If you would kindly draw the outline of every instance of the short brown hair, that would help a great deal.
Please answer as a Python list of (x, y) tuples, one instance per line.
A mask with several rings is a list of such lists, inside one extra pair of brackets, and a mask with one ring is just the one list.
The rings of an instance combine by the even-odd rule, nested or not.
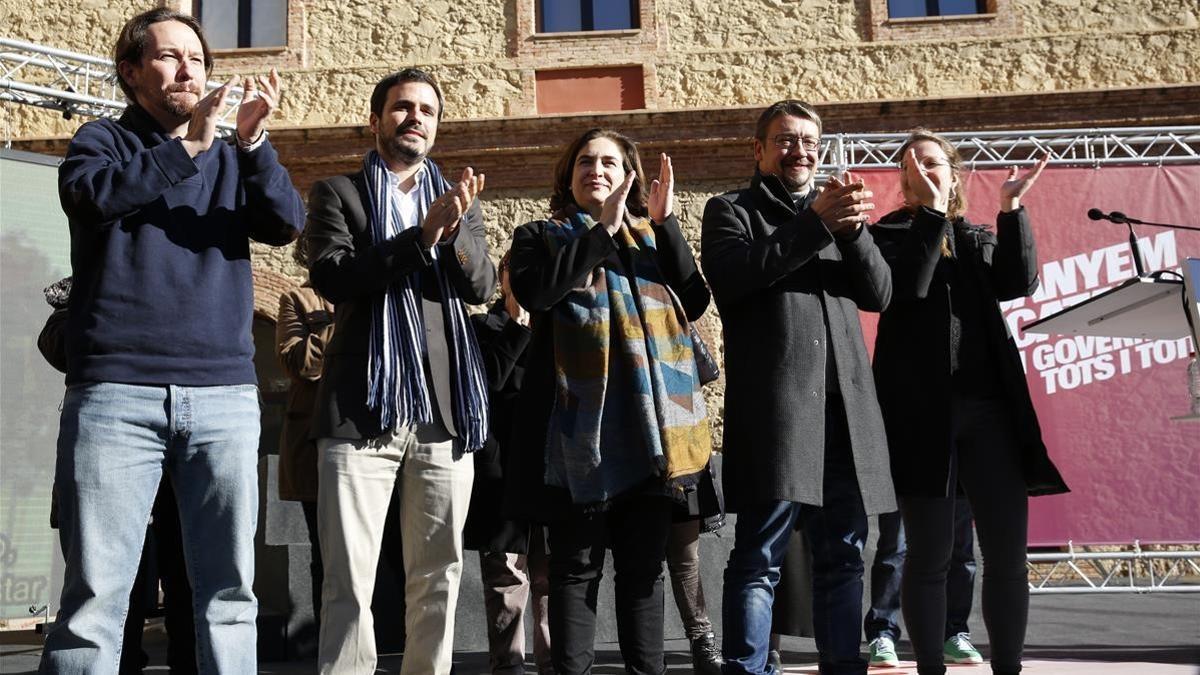
[(788, 99), (774, 103), (763, 111), (760, 115), (756, 125), (755, 138), (762, 142), (766, 142), (767, 131), (771, 123), (775, 118), (785, 115), (811, 120), (817, 126), (819, 135), (823, 129), (820, 116), (810, 104), (798, 100)]
[(118, 84), (128, 100), (133, 103), (136, 99), (132, 86), (128, 84), (120, 74), (120, 64), (127, 61), (139, 65), (146, 47), (148, 30), (151, 25), (167, 21), (177, 21), (186, 25), (195, 32), (202, 46), (206, 74), (211, 74), (214, 63), (212, 54), (199, 21), (192, 16), (164, 7), (160, 7), (142, 13), (130, 19), (123, 27), (113, 50), (113, 61)]
[(400, 84), (411, 82), (418, 82), (428, 84), (434, 91), (439, 105), (437, 114), (438, 122), (442, 119), (444, 108), (444, 101), (442, 92), (438, 84), (431, 74), (419, 68), (409, 67), (392, 73), (384, 77), (375, 85), (370, 100), (370, 111), (378, 117), (382, 116), (388, 93), (390, 89)]
[(954, 177), (958, 179), (958, 185), (950, 197), (947, 209), (947, 219), (953, 220), (964, 215), (967, 209), (967, 200), (961, 178), (961, 173), (964, 163), (956, 147), (944, 138), (925, 128), (914, 128), (898, 151), (898, 165), (902, 169), (901, 180), (903, 180), (903, 171), (909, 148), (917, 142), (928, 141), (935, 143), (943, 150), (949, 162)]
[(605, 138), (614, 142), (621, 149), (623, 167), (626, 173), (633, 173), (635, 178), (626, 202), (626, 208), (632, 214), (639, 217), (645, 217), (648, 213), (644, 173), (636, 145), (630, 138), (614, 130), (599, 128), (594, 128), (585, 132), (568, 147), (556, 164), (554, 190), (550, 203), (551, 212), (555, 212), (572, 205), (577, 205), (571, 192), (571, 185), (575, 161), (583, 146), (597, 138)]

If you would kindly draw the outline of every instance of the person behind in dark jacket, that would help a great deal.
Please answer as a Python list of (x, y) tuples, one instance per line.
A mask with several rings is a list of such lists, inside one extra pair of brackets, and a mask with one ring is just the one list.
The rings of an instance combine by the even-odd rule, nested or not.
[(376, 141), (357, 172), (315, 182), (310, 193), (308, 229), (311, 283), (336, 306), (335, 327), (318, 390), (311, 437), (318, 439), (318, 525), (325, 572), (318, 662), (320, 673), (373, 673), (377, 658), (370, 604), (389, 502), (398, 490), (406, 602), (406, 650), (401, 672), (446, 675), (451, 667), (455, 614), (463, 564), (463, 534), (475, 468), (469, 453), (484, 447), (488, 432), (487, 376), (465, 306), (485, 302), (495, 289), (495, 268), (490, 258), (478, 196), (485, 178), (467, 167), (453, 186), (427, 156), (435, 143), (444, 100), (434, 77), (410, 67), (384, 76), (371, 92), (369, 122)]
[[(315, 440), (310, 437), (313, 409), (324, 360), (324, 353), (333, 332), (334, 305), (314, 289), (309, 281), (280, 295), (276, 326), (276, 354), (281, 368), (290, 380), (285, 418), (279, 441), (278, 492), (280, 500), (300, 502), (311, 546), (310, 568), (313, 616), (318, 623), (320, 616), (320, 596), (324, 572), (320, 552), (317, 528), (318, 459)], [(301, 235), (293, 250), (293, 259), (307, 269), (307, 236)]]
[(113, 52), (117, 80), (130, 103), (118, 120), (101, 119), (83, 124), (71, 140), (59, 172), (59, 195), (70, 226), (73, 281), (67, 323), (67, 392), (62, 408), (56, 473), (65, 574), (59, 619), (46, 637), (41, 672), (89, 672), (98, 664), (116, 664), (128, 599), (154, 500), (164, 472), (174, 486), (194, 599), (197, 661), (201, 672), (255, 672), (257, 603), (253, 591), (260, 408), (253, 357), (250, 239), (277, 246), (294, 240), (304, 221), (303, 203), (267, 138), (266, 121), (280, 100), (279, 76), (244, 78), (234, 142), (217, 141), (216, 133), (233, 80), (204, 94), (213, 59), (196, 19), (160, 7), (138, 15), (124, 25)]
[(759, 117), (753, 144), (757, 170), (748, 188), (710, 198), (704, 211), (701, 244), (703, 265), (719, 309), (724, 330), (726, 379), (723, 469), (727, 508), (737, 514), (734, 545), (725, 571), (723, 641), (726, 674), (774, 672), (767, 662), (775, 589), (790, 535), (801, 521), (813, 557), (813, 613), (821, 673), (865, 673), (867, 665), (861, 654), (862, 549), (867, 535), (867, 515), (895, 509), (883, 426), (858, 316), (859, 310), (878, 312), (886, 308), (891, 297), (891, 275), (865, 225), (873, 196), (860, 181), (831, 177), (821, 190), (814, 188), (821, 138), (821, 119), (809, 104), (789, 99), (769, 106)]
[(548, 563), (542, 526), (505, 518), (502, 509), (507, 451), (526, 367), (526, 348), (530, 342), (529, 314), (516, 300), (511, 290), (509, 269), (510, 255), (507, 251), (498, 264), (501, 295), (488, 312), (471, 316), (488, 376), (491, 432), (484, 448), (475, 454), (475, 479), (464, 536), (465, 548), (479, 551), (489, 649), (489, 665), (493, 675), (524, 672), (525, 643), (524, 620), (526, 604), (531, 603), (533, 619), (533, 653), (538, 673), (553, 673), (550, 649), (548, 614)]
[(901, 605), (921, 674), (945, 673), (942, 648), (946, 611), (946, 576), (954, 545), (955, 485), (962, 485), (973, 511), (983, 559), (983, 615), (988, 630), (993, 673), (1019, 673), (1028, 609), (1028, 590), (1026, 566), (1027, 495), (1063, 493), (1067, 487), (1048, 457), (1017, 351), (998, 302), (1030, 295), (1038, 287), (1038, 265), (1028, 213), (1019, 202), (1046, 166), (1048, 155), (1024, 176), (1014, 166), (1000, 189), (996, 233), (967, 222), (961, 159), (952, 144), (926, 130), (916, 130), (902, 146), (900, 168), (905, 207), (885, 216), (871, 229), (893, 273), (894, 301), (880, 318), (874, 365), (907, 542)]
[[(870, 569), (870, 606), (864, 619), (863, 629), (868, 645), (869, 665), (897, 667), (900, 661), (895, 647), (900, 637), (901, 589), (906, 552), (905, 535), (900, 512), (880, 513), (875, 556)], [(955, 507), (952, 555), (946, 582), (947, 608), (943, 649), (944, 660), (948, 663), (982, 663), (982, 657), (972, 643), (968, 621), (973, 603), (975, 571), (973, 520), (969, 502), (957, 489)]]
[(607, 547), (613, 549), (618, 636), (627, 672), (654, 675), (666, 671), (663, 656), (663, 565), (672, 516), (672, 496), (696, 482), (712, 451), (707, 416), (687, 322), (699, 319), (709, 303), (709, 292), (673, 213), (673, 170), (668, 156), (661, 155), (659, 178), (647, 189), (636, 146), (628, 138), (612, 130), (591, 129), (575, 140), (561, 157), (556, 168), (551, 219), (528, 223), (515, 230), (511, 258), (512, 290), (518, 302), (530, 311), (533, 333), (510, 455), (506, 497), (510, 515), (547, 523), (550, 558), (550, 612), (551, 646), (555, 671), (565, 675), (590, 672), (594, 659), (596, 598)]

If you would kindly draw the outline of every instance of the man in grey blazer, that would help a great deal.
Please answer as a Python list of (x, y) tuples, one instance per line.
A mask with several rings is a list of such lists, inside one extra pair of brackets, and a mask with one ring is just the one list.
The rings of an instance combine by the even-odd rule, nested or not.
[(723, 638), (726, 673), (772, 673), (767, 658), (774, 592), (790, 533), (802, 526), (813, 554), (813, 610), (821, 673), (866, 673), (867, 665), (860, 652), (863, 546), (867, 532), (867, 515), (895, 508), (883, 425), (857, 311), (883, 311), (891, 297), (891, 274), (866, 228), (872, 193), (848, 177), (830, 179), (821, 190), (813, 188), (820, 147), (821, 120), (810, 105), (790, 99), (771, 105), (759, 118), (753, 145), (757, 170), (748, 188), (713, 197), (706, 205), (702, 233), (702, 262), (722, 319), (725, 339), (724, 487), (729, 510), (737, 513), (734, 546), (725, 572)]
[(399, 492), (402, 554), (406, 577), (406, 647), (402, 673), (443, 674), (450, 672), (454, 618), (463, 558), (462, 537), (474, 475), (473, 459), (465, 454), (482, 446), (487, 434), (486, 376), (464, 305), (487, 302), (495, 287), (496, 273), (489, 256), (477, 195), (485, 182), (468, 168), (454, 186), (442, 178), (439, 167), (425, 157), (435, 141), (443, 100), (435, 80), (423, 71), (408, 68), (381, 79), (371, 97), (370, 125), (377, 142), (357, 173), (316, 182), (312, 188), (306, 235), (310, 245), (310, 277), (314, 288), (335, 304), (335, 329), (328, 347), (313, 419), (313, 437), (318, 439), (318, 526), (325, 572), (318, 660), (321, 673), (373, 673), (377, 659), (370, 606), (385, 519), (393, 489)]

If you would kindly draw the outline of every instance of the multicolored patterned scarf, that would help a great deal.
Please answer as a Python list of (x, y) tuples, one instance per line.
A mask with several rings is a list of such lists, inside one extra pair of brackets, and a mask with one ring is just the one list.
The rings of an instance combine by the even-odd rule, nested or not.
[[(368, 406), (379, 414), (383, 431), (433, 422), (432, 401), (425, 374), (424, 357), (427, 352), (420, 288), (421, 273), (413, 273), (394, 281), (373, 299), (368, 360)], [(468, 451), (483, 448), (488, 432), (487, 381), (480, 352), (464, 303), (434, 258), (434, 270), (441, 293), (444, 323), (448, 330), (448, 350), (451, 372), (454, 424)], [(404, 229), (388, 168), (373, 149), (364, 157), (364, 170), (371, 207), (369, 215), (372, 241), (378, 243), (395, 236)], [(418, 184), (418, 222), (423, 221), (429, 205), (450, 187), (435, 164), (427, 159)]]
[[(666, 284), (657, 265), (654, 234), (648, 219), (624, 224), (615, 235), (621, 264), (607, 261), (593, 270), (584, 286), (571, 292), (552, 309), (556, 392), (547, 445), (547, 481), (569, 488), (574, 502), (582, 504), (607, 501), (653, 475), (661, 475), (675, 487), (687, 486), (707, 464), (712, 449), (707, 416), (685, 315), (677, 297)], [(598, 225), (587, 213), (573, 209), (556, 214), (544, 231), (551, 253)]]

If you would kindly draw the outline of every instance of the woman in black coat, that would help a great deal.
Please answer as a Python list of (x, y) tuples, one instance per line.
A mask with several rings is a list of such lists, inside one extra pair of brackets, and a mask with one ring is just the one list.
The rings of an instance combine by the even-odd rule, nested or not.
[(1000, 189), (1000, 209), (995, 233), (966, 221), (960, 157), (952, 144), (926, 130), (916, 130), (902, 146), (900, 171), (905, 207), (884, 217), (871, 231), (893, 273), (893, 301), (880, 318), (874, 365), (877, 389), (887, 431), (894, 482), (907, 535), (908, 550), (902, 585), (902, 606), (921, 674), (944, 673), (942, 646), (945, 617), (945, 580), (952, 553), (955, 483), (963, 486), (973, 509), (984, 561), (983, 611), (990, 638), (992, 673), (1019, 673), (1028, 609), (1026, 558), (1028, 495), (1063, 493), (1067, 488), (1047, 455), (1015, 345), (999, 307), (999, 301), (1031, 295), (1038, 285), (1038, 266), (1028, 214), (1019, 202), (1046, 166), (1047, 156), (1022, 177), (1014, 166)]
[(622, 655), (628, 673), (664, 673), (662, 568), (672, 516), (672, 497), (696, 482), (711, 451), (706, 415), (686, 323), (700, 318), (711, 297), (672, 211), (673, 174), (669, 158), (660, 156), (660, 177), (647, 189), (636, 147), (625, 135), (596, 128), (578, 137), (558, 162), (550, 219), (528, 223), (515, 230), (511, 252), (511, 283), (516, 300), (531, 312), (532, 340), (511, 445), (505, 489), (508, 515), (546, 523), (550, 557), (550, 634), (555, 671), (563, 674), (588, 673), (592, 665), (597, 592), (607, 548), (613, 551), (617, 624)]

